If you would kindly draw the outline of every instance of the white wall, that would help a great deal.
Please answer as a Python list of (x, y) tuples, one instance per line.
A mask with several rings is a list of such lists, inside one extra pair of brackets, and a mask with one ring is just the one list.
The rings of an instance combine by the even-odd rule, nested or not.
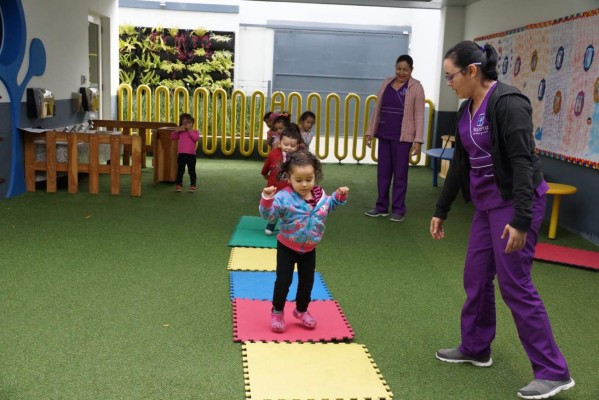
[[(103, 37), (105, 53), (103, 69), (107, 72), (104, 78), (105, 95), (104, 100), (105, 110), (109, 110), (111, 94), (115, 94), (118, 86), (118, 62), (112, 62), (118, 59), (118, 0), (87, 0), (83, 1), (61, 0), (53, 0), (51, 6), (40, 7), (39, 0), (22, 0), (27, 32), (25, 56), (18, 77), (18, 82), (22, 81), (29, 67), (29, 45), (33, 38), (40, 38), (44, 44), (46, 55), (46, 71), (41, 77), (32, 77), (27, 87), (42, 87), (52, 91), (56, 100), (71, 99), (71, 92), (78, 92), (81, 86), (81, 75), (85, 76), (87, 81), (89, 77), (88, 38), (88, 14), (99, 16), (105, 25)], [(0, 102), (10, 101), (4, 85), (0, 85)], [(25, 95), (20, 101), (25, 101)], [(4, 38), (8, 41), (8, 34)]]
[[(187, 29), (202, 27), (212, 30), (232, 31), (236, 33), (235, 82), (243, 88), (252, 89), (258, 88), (264, 90), (267, 82), (272, 79), (273, 46), (273, 31), (259, 26), (266, 24), (269, 20), (364, 25), (369, 27), (410, 26), (412, 30), (410, 51), (415, 63), (414, 77), (422, 81), (427, 98), (437, 101), (440, 75), (438, 52), (432, 50), (440, 35), (441, 12), (436, 10), (401, 9), (378, 7), (355, 7), (335, 5), (307, 4), (237, 0), (217, 3), (239, 6), (239, 14), (227, 14), (151, 9), (120, 9), (119, 24), (172, 27)], [(216, 4), (215, 0), (197, 0), (195, 3)], [(394, 65), (389, 65), (389, 74), (394, 75)], [(181, 2), (190, 2), (193, 0), (177, 0)]]
[(119, 84), (118, 45), (119, 40), (118, 35), (118, 15), (119, 11), (118, 4), (118, 0), (87, 0), (90, 14), (101, 18), (103, 31), (101, 35), (101, 42), (103, 56), (102, 61), (102, 66), (103, 84), (104, 88), (102, 100), (102, 118), (109, 119), (116, 119), (116, 115), (111, 114), (111, 103), (112, 97), (116, 95)]
[(274, 30), (257, 27), (251, 27), (241, 26), (240, 33), (236, 45), (235, 66), (235, 87), (249, 93), (258, 90), (268, 94), (268, 81), (272, 81), (273, 71)]
[(567, 16), (592, 9), (599, 8), (599, 0), (504, 0), (500, 1), (492, 0), (481, 0), (465, 8), (466, 10), (465, 38), (469, 39), (524, 26), (528, 24), (545, 21)]
[[(32, 38), (39, 38), (43, 42), (46, 53), (46, 71), (41, 77), (33, 77), (29, 83), (29, 87), (42, 87), (53, 92), (56, 99), (65, 99), (70, 97), (71, 92), (78, 91), (80, 84), (80, 75), (87, 75), (88, 65), (88, 45), (87, 40), (79, 40), (82, 36), (87, 38), (88, 23), (87, 18), (87, 7), (82, 3), (77, 2), (75, 6), (70, 0), (56, 0), (52, 7), (39, 7), (39, 3), (34, 0), (22, 0), (27, 30), (27, 48), (24, 61), (19, 74), (18, 81), (22, 80), (27, 71), (29, 62), (29, 45)], [(66, 21), (71, 22), (67, 24), (49, 23), (49, 21)]]
[(232, 13), (218, 13), (168, 10), (158, 9), (119, 8), (119, 24), (147, 27), (157, 27), (187, 29), (205, 28), (209, 30), (226, 31), (232, 31), (237, 32), (239, 24), (239, 15)]
[[(412, 30), (410, 46), (410, 53), (415, 63), (414, 77), (421, 80), (427, 97), (436, 103), (438, 99), (438, 91), (440, 75), (437, 65), (440, 63), (438, 53), (433, 50), (440, 34), (441, 12), (437, 10), (403, 9), (397, 8), (344, 6), (340, 5), (302, 4), (257, 1), (240, 1), (240, 23), (245, 24), (265, 25), (269, 20), (283, 21), (314, 22), (332, 24), (342, 24), (363, 25), (370, 28), (385, 27), (409, 26)], [(258, 57), (270, 66), (262, 68), (266, 73), (263, 79), (272, 79), (272, 33), (265, 32), (261, 38), (255, 28), (247, 28), (240, 32), (239, 44), (244, 44), (244, 58), (236, 57), (240, 66), (238, 78), (243, 81), (255, 80), (257, 76), (255, 68), (263, 61), (257, 61)], [(394, 65), (389, 65), (389, 74), (394, 76)], [(251, 45), (251, 50), (246, 49), (246, 45)], [(246, 33), (250, 37), (243, 37)]]

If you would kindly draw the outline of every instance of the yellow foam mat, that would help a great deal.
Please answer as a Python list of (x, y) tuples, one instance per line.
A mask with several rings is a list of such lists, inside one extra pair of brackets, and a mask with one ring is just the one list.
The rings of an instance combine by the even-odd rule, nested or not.
[(228, 267), (228, 270), (264, 271), (276, 271), (276, 249), (264, 248), (233, 247), (231, 251)]
[(354, 343), (254, 343), (248, 342), (243, 344), (243, 354), (246, 391), (246, 399), (251, 400), (278, 399), (310, 400), (323, 399), (364, 399), (391, 400), (393, 395), (365, 346)]

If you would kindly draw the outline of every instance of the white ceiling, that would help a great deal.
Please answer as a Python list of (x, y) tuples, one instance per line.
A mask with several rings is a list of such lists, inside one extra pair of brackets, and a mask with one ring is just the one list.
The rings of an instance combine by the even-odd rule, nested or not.
[(270, 1), (289, 2), (298, 3), (334, 4), (343, 5), (366, 6), (380, 6), (385, 7), (410, 8), (439, 9), (446, 6), (466, 6), (475, 3), (480, 0), (319, 0), (267, 0)]

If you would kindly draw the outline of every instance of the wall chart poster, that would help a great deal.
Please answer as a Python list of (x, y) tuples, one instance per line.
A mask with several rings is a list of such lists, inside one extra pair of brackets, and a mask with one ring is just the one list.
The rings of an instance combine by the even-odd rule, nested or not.
[(488, 43), (494, 46), (499, 56), (498, 66), (499, 80), (517, 87), (530, 98), (533, 106), (533, 115), (534, 133), (537, 149), (540, 154), (599, 170), (599, 9), (589, 11), (551, 21), (534, 24), (508, 31), (480, 37), (475, 39), (479, 44)]

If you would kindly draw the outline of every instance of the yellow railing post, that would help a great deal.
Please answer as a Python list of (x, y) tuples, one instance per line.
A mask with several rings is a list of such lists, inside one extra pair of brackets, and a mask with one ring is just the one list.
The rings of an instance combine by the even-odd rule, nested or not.
[[(362, 148), (362, 155), (360, 156), (357, 155), (357, 150), (359, 139), (358, 131), (359, 125), (359, 115), (361, 103), (360, 97), (354, 93), (350, 93), (346, 96), (345, 103), (345, 117), (344, 122), (345, 132), (346, 141), (348, 141), (349, 123), (349, 118), (350, 102), (353, 100), (355, 103), (353, 114), (353, 125), (352, 139), (353, 137), (352, 146), (352, 155), (356, 161), (360, 161), (365, 158), (365, 153)], [(347, 146), (346, 144), (345, 149), (347, 155)]]
[[(299, 122), (299, 118), (302, 112), (302, 95), (298, 92), (290, 92), (287, 97), (287, 111), (292, 115), (290, 116), (295, 118), (294, 119), (289, 122)], [(295, 110), (293, 105), (295, 104)]]
[[(207, 150), (208, 122), (208, 109), (209, 93), (206, 88), (195, 88), (193, 95), (193, 101), (194, 109), (192, 113), (195, 119), (195, 127), (200, 131), (202, 139), (202, 151), (207, 154)], [(200, 115), (199, 104), (200, 106), (200, 95), (202, 101), (201, 116), (202, 124), (201, 128), (199, 127)]]
[(270, 106), (270, 111), (273, 111), (278, 108), (280, 112), (281, 111), (286, 111), (285, 108), (285, 95), (283, 92), (277, 91), (273, 93), (272, 93), (271, 97)]
[[(253, 140), (249, 140), (249, 149), (245, 149), (246, 136), (247, 130), (247, 117), (246, 113), (247, 105), (247, 98), (245, 94), (242, 90), (234, 90), (231, 96), (231, 134), (232, 140), (235, 140), (237, 133), (239, 133), (239, 151), (241, 155), (247, 157), (251, 155), (253, 151)], [(237, 110), (239, 108), (239, 116), (237, 119)]]
[[(371, 111), (371, 107), (373, 108), (375, 103), (377, 99), (377, 95), (371, 95), (366, 98), (364, 105), (364, 112), (363, 117), (364, 115), (363, 136), (363, 144), (362, 146), (365, 151), (366, 145), (365, 134), (368, 128), (370, 120)], [(376, 153), (376, 138), (372, 138), (371, 146), (370, 148), (371, 156), (372, 160), (376, 162), (378, 161)]]
[[(151, 109), (152, 111), (152, 99), (151, 90), (148, 85), (140, 85), (136, 90), (136, 121), (152, 121)], [(138, 132), (139, 135), (144, 134), (146, 135), (145, 142), (149, 144), (151, 143), (151, 133), (149, 130), (145, 132)], [(142, 108), (144, 99), (145, 101), (145, 107)], [(144, 113), (144, 108), (145, 110), (145, 116)]]
[[(154, 96), (155, 98), (154, 103), (155, 109), (155, 113), (154, 117), (156, 122), (169, 122), (171, 121), (170, 116), (170, 94), (169, 89), (165, 86), (158, 86), (155, 91)], [(163, 121), (160, 114), (160, 110), (162, 102), (161, 99), (164, 98), (165, 117)]]
[[(333, 121), (334, 129), (334, 135), (336, 144), (339, 138), (339, 129), (340, 123), (339, 119), (340, 111), (340, 96), (335, 93), (331, 93), (326, 96), (325, 101), (325, 119), (326, 123), (325, 130), (325, 155), (320, 155), (317, 151), (316, 156), (322, 159), (327, 158), (329, 151), (330, 129), (330, 121)], [(331, 110), (331, 103), (334, 99), (335, 105), (333, 116)], [(335, 145), (335, 155), (337, 158), (337, 145)]]
[[(341, 122), (339, 121), (336, 126), (334, 147), (335, 151), (335, 157), (340, 161), (346, 158), (348, 154), (349, 138), (348, 123), (349, 125), (349, 101), (353, 98), (351, 93), (346, 96), (344, 103), (344, 122), (343, 137), (340, 137), (338, 124)], [(338, 152), (341, 146), (341, 141), (343, 141), (343, 153)], [(336, 115), (336, 120), (340, 119), (340, 114), (338, 111)], [(358, 105), (359, 103), (359, 97), (358, 99)], [(358, 95), (353, 95), (356, 97)], [(339, 101), (340, 104), (340, 98)]]
[[(152, 105), (151, 90), (148, 85), (139, 85), (136, 90), (136, 121), (152, 121), (151, 115)], [(145, 107), (143, 107), (143, 102), (145, 99)], [(145, 110), (145, 115), (143, 114)]]
[(180, 103), (181, 95), (183, 96), (183, 113), (189, 113), (189, 93), (185, 87), (180, 86), (175, 89), (173, 95), (173, 121), (178, 124), (181, 111)]
[[(318, 154), (320, 135), (322, 129), (320, 119), (321, 114), (322, 110), (322, 99), (319, 93), (313, 92), (307, 95), (306, 104), (307, 110), (314, 112), (316, 116), (315, 125), (313, 126), (314, 134), (316, 139), (315, 144), (315, 154)], [(312, 105), (313, 101), (315, 104), (314, 108)]]
[[(221, 150), (224, 155), (231, 155), (235, 149), (235, 142), (233, 139), (229, 150), (227, 147), (226, 141), (227, 137), (227, 124), (226, 120), (227, 112), (227, 101), (228, 97), (226, 91), (221, 88), (217, 88), (212, 94), (212, 136), (215, 143), (214, 152), (216, 149), (216, 135), (219, 129), (219, 119), (220, 121)], [(219, 98), (220, 100), (220, 119), (219, 116)]]
[[(429, 105), (429, 113), (428, 124), (426, 145), (426, 149), (430, 149), (431, 148), (432, 138), (434, 111), (434, 104), (431, 100), (425, 99), (425, 103)], [(426, 157), (425, 160), (425, 165), (428, 166), (430, 161), (428, 157)]]
[[(133, 109), (132, 88), (129, 84), (124, 83), (118, 86), (117, 93), (117, 116), (118, 120), (128, 120), (132, 120)], [(127, 104), (123, 104), (124, 101), (123, 96), (123, 91), (126, 94)], [(126, 105), (127, 109), (126, 119), (125, 118), (123, 110)]]
[[(251, 115), (250, 126), (250, 140), (252, 147), (256, 138), (258, 139), (258, 152), (261, 157), (266, 157), (268, 154), (268, 147), (264, 139), (264, 135), (263, 128), (264, 130), (263, 115), (265, 114), (266, 102), (266, 97), (264, 93), (260, 91), (252, 92), (250, 108)], [(255, 110), (258, 105), (258, 117), (260, 118), (259, 122), (255, 120), (256, 113)], [(255, 131), (257, 126), (257, 132)]]

